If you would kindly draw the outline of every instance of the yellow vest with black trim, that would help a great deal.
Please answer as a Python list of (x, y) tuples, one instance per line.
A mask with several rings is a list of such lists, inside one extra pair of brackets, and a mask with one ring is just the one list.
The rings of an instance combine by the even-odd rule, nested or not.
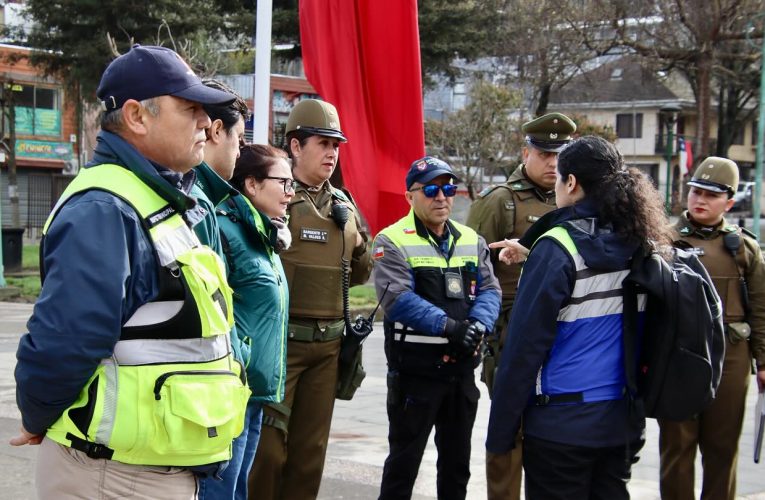
[[(459, 321), (467, 318), (477, 294), (479, 267), (478, 243), (480, 238), (471, 228), (450, 220), (450, 224), (459, 232), (459, 238), (450, 232), (448, 243), (450, 254), (446, 257), (431, 236), (425, 237), (418, 233), (414, 212), (410, 211), (408, 215), (380, 232), (398, 248), (412, 271), (414, 284), (413, 289), (416, 294), (442, 310), (451, 318)], [(401, 324), (385, 319), (386, 348), (389, 362), (393, 369), (426, 374), (435, 370), (441, 373), (451, 372), (460, 373), (472, 371), (477, 357), (458, 359), (456, 363), (443, 364), (444, 356), (454, 357), (447, 340), (444, 336), (435, 337), (429, 332), (419, 332)], [(448, 272), (458, 274), (462, 282), (463, 299), (447, 298), (447, 281), (444, 275)]]
[[(173, 301), (156, 300), (140, 306), (124, 325), (111, 357), (103, 359), (78, 398), (47, 431), (47, 437), (65, 446), (93, 448), (107, 452), (106, 458), (129, 464), (175, 466), (193, 466), (210, 464), (231, 459), (231, 441), (241, 433), (249, 393), (241, 366), (233, 359), (228, 331), (233, 327), (232, 293), (227, 284), (224, 264), (215, 252), (202, 245), (179, 213), (128, 169), (116, 165), (104, 164), (82, 170), (64, 192), (45, 225), (44, 234), (61, 206), (73, 195), (94, 189), (108, 192), (126, 201), (143, 220), (161, 269), (181, 282), (188, 307)], [(168, 319), (179, 314), (190, 314), (198, 325), (186, 331), (170, 331)], [(152, 332), (152, 338), (128, 333), (133, 331)]]

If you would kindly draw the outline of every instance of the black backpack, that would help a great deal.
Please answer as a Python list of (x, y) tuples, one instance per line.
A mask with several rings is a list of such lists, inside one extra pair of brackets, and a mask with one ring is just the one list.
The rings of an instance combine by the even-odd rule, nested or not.
[[(647, 255), (640, 249), (633, 258), (631, 270), (623, 282), (624, 298), (624, 334), (625, 372), (629, 394), (643, 401), (646, 417), (673, 420), (686, 420), (703, 411), (714, 398), (721, 377), (725, 346), (725, 340), (720, 299), (706, 270), (695, 255), (680, 249), (672, 249), (671, 258), (665, 259), (655, 252)], [(641, 316), (638, 311), (638, 302), (645, 296), (645, 313)], [(640, 325), (643, 321), (642, 336)]]

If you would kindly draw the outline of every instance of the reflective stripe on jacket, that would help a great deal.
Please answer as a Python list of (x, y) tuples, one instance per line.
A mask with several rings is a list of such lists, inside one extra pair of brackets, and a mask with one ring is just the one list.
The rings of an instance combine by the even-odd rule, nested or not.
[(546, 232), (542, 237), (552, 238), (560, 244), (572, 258), (576, 271), (573, 291), (569, 301), (558, 313), (556, 338), (548, 357), (538, 373), (535, 394), (550, 396), (581, 393), (581, 402), (589, 402), (622, 399), (625, 382), (622, 339), (623, 307), (622, 282), (630, 270), (600, 271), (588, 267), (565, 228), (558, 226)]

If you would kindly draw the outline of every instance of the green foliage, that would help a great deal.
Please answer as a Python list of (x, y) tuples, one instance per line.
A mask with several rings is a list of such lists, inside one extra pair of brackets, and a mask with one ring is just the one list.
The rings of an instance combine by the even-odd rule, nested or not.
[(25, 270), (39, 270), (39, 245), (35, 244), (36, 245), (24, 245), (22, 249), (22, 268)]
[(521, 94), (502, 86), (498, 86), (479, 78), (473, 82), (469, 95), (469, 101), (465, 108), (446, 115), (442, 121), (428, 120), (425, 125), (426, 142), (431, 153), (448, 160), (458, 172), (471, 197), (474, 198), (474, 184), (477, 176), (483, 171), (492, 175), (503, 173), (508, 175), (513, 166), (518, 163), (518, 157), (523, 141), (520, 131), (520, 122), (517, 112), (521, 102)]
[(586, 115), (572, 114), (568, 116), (576, 123), (577, 127), (575, 137), (579, 137), (589, 135), (599, 136), (613, 143), (617, 140), (617, 135), (614, 129), (614, 127), (609, 124), (601, 124), (590, 121)]
[(25, 276), (23, 277), (6, 277), (7, 285), (17, 288), (20, 290), (22, 298), (32, 301), (38, 297), (41, 289), (40, 276)]
[(418, 15), (423, 83), (427, 86), (433, 83), (429, 75), (442, 74), (453, 79), (458, 75), (458, 69), (452, 65), (456, 57), (471, 61), (483, 56), (493, 55), (493, 40), (496, 36), (500, 18), (497, 14), (501, 2), (496, 0), (418, 0)]
[[(108, 34), (114, 39), (116, 49), (121, 53), (127, 52), (133, 43), (166, 45), (182, 52), (192, 64), (200, 62), (211, 46), (235, 45), (241, 32), (241, 24), (253, 19), (247, 16), (241, 1), (227, 0), (106, 0), (26, 0), (27, 13), (36, 24), (25, 42), (36, 49), (29, 58), (33, 64), (44, 69), (45, 73), (61, 77), (69, 89), (80, 88), (82, 97), (91, 102), (95, 100), (95, 91), (103, 71), (114, 56), (107, 39)], [(210, 61), (203, 61), (206, 67)]]
[(349, 302), (351, 306), (356, 308), (361, 307), (374, 307), (377, 303), (377, 298), (375, 290), (372, 285), (359, 285), (351, 288), (349, 294)]

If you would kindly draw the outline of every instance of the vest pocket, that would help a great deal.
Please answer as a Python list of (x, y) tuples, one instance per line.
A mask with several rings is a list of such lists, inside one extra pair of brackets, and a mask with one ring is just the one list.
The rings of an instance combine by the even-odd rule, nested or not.
[(216, 335), (227, 335), (233, 325), (233, 311), (232, 292), (226, 281), (225, 271), (222, 262), (214, 252), (206, 247), (197, 247), (191, 251), (178, 256), (177, 260), (182, 276), (193, 296), (198, 308), (201, 324), (203, 337), (208, 337)]
[(158, 454), (207, 454), (225, 449), (243, 430), (245, 411), (250, 391), (236, 373), (224, 370), (214, 371), (189, 370), (165, 373), (156, 379), (154, 387), (155, 410), (154, 415), (156, 438), (147, 443), (148, 447)]

